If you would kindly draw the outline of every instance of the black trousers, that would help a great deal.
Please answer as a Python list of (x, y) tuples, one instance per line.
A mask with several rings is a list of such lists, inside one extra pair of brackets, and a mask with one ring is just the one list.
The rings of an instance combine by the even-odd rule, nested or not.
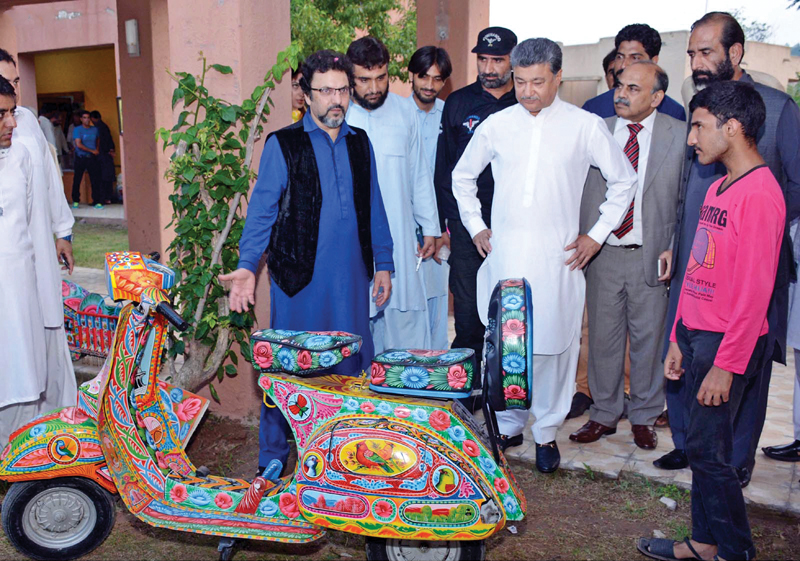
[(470, 348), (474, 350), (478, 368), (473, 379), (473, 389), (481, 386), (481, 365), (484, 340), (485, 328), (478, 314), (476, 294), (477, 273), (484, 260), (478, 252), (469, 233), (464, 226), (461, 221), (448, 219), (448, 228), (450, 232), (451, 248), (449, 286), (453, 295), (455, 335), (451, 348)]
[(686, 392), (685, 405), (689, 413), (686, 440), (686, 451), (692, 472), (692, 538), (701, 543), (718, 545), (718, 556), (727, 559), (753, 559), (756, 553), (747, 516), (743, 494), (733, 462), (734, 421), (741, 406), (746, 387), (760, 372), (765, 356), (766, 335), (759, 338), (744, 375), (734, 374), (728, 402), (717, 406), (704, 406), (699, 404), (696, 398), (704, 379), (712, 367), (724, 334), (705, 331), (689, 330), (680, 321), (676, 331), (677, 341), (682, 353)]
[(84, 173), (87, 171), (90, 179), (93, 202), (90, 204), (101, 204), (105, 201), (103, 190), (103, 186), (100, 163), (97, 157), (92, 155), (87, 157), (76, 156), (74, 164), (74, 173), (72, 191), (72, 202), (80, 202), (80, 186)]

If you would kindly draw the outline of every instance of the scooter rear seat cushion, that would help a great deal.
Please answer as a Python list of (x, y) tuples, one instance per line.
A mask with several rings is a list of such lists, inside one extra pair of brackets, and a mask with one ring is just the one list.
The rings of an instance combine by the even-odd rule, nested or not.
[(338, 331), (322, 332), (298, 331), (275, 329), (266, 329), (252, 333), (251, 340), (254, 367), (262, 372), (284, 372), (298, 374), (309, 374), (335, 366), (344, 359), (358, 353), (363, 339), (358, 335)]
[(393, 349), (378, 355), (372, 360), (370, 388), (375, 392), (452, 399), (470, 396), (475, 368), (474, 350), (470, 349), (426, 350), (399, 350)]

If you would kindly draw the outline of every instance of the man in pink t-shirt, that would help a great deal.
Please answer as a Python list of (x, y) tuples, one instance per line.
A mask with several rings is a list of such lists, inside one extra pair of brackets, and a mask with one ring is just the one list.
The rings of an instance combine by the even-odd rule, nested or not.
[(752, 85), (733, 81), (711, 84), (691, 99), (691, 130), (687, 141), (704, 165), (720, 161), (728, 173), (710, 186), (705, 198), (683, 284), (672, 288), (681, 293), (664, 368), (666, 379), (677, 380), (686, 375), (688, 422), (686, 452), (692, 472), (692, 537), (682, 543), (669, 540), (640, 538), (639, 550), (646, 555), (662, 559), (702, 558), (753, 559), (755, 552), (740, 483), (731, 461), (733, 445), (733, 424), (748, 380), (759, 372), (765, 359), (765, 336), (769, 330), (767, 310), (774, 283), (785, 220), (785, 202), (779, 185), (757, 150), (756, 136), (765, 119), (765, 104)]

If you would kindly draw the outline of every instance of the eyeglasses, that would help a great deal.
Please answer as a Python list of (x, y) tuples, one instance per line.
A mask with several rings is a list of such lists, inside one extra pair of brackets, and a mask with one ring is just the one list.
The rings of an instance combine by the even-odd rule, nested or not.
[(322, 96), (327, 97), (331, 97), (334, 93), (338, 93), (344, 96), (349, 95), (350, 86), (344, 86), (346, 87), (336, 88), (325, 87), (321, 88), (309, 88), (313, 91), (318, 91)]

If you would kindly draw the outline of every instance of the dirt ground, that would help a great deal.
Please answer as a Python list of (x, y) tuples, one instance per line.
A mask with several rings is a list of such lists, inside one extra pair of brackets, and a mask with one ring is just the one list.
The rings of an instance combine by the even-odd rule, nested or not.
[[(543, 476), (527, 464), (515, 463), (512, 468), (527, 498), (529, 508), (526, 520), (516, 524), (516, 535), (506, 528), (487, 542), (487, 560), (492, 561), (527, 559), (567, 560), (572, 559), (646, 559), (636, 551), (635, 543), (638, 536), (652, 536), (655, 529), (674, 539), (682, 539), (688, 534), (690, 521), (688, 493), (673, 486), (658, 486), (638, 476), (618, 481), (607, 480), (589, 471), (581, 474), (560, 472), (552, 476)], [(85, 559), (100, 560), (212, 560), (218, 558), (216, 538), (153, 528), (135, 519), (118, 501), (116, 525), (106, 542)], [(233, 476), (252, 477), (256, 469), (257, 428), (211, 416), (201, 426), (188, 451), (196, 466), (205, 465), (213, 472)], [(241, 561), (270, 560), (319, 561), (341, 559), (364, 559), (364, 538), (332, 532), (320, 541), (300, 546), (246, 541), (237, 552), (234, 559)], [(750, 520), (760, 559), (800, 559), (800, 519), (780, 516), (762, 511), (750, 510)], [(19, 559), (19, 554), (9, 543), (4, 534), (0, 534), (0, 560)], [(679, 503), (676, 511), (670, 511), (658, 500), (663, 496), (671, 497)], [(4, 495), (7, 488), (3, 485), (0, 494)]]

